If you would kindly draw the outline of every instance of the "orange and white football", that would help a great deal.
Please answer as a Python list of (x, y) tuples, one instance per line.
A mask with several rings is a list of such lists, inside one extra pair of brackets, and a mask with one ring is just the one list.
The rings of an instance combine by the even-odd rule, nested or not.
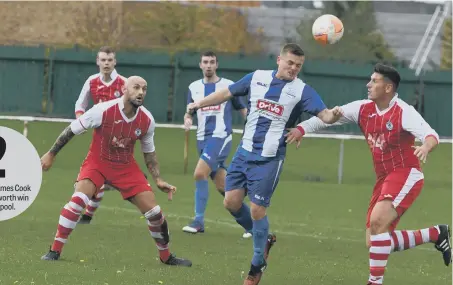
[(312, 33), (315, 40), (322, 45), (333, 44), (337, 42), (342, 38), (344, 31), (343, 23), (340, 19), (333, 15), (329, 14), (324, 14), (316, 19), (313, 24), (312, 29)]

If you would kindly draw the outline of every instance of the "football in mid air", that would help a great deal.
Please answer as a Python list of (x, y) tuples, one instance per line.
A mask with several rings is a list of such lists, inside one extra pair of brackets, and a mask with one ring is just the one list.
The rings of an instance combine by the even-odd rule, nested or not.
[(343, 24), (341, 20), (335, 16), (330, 14), (324, 14), (316, 19), (313, 24), (312, 29), (312, 33), (315, 40), (319, 43), (323, 45), (331, 44), (335, 44), (337, 42), (342, 38), (344, 30)]

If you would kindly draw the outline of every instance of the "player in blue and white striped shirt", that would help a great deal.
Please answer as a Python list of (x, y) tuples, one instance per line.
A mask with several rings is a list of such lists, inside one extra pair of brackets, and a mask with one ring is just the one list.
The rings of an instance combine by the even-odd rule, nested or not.
[[(194, 175), (196, 181), (195, 200), (195, 218), (191, 223), (183, 228), (183, 231), (193, 233), (204, 232), (204, 217), (209, 194), (208, 187), (208, 181), (209, 175), (214, 182), (219, 192), (225, 196), (224, 192), (226, 169), (224, 163), (230, 153), (232, 138), (232, 108), (239, 110), (245, 119), (247, 109), (241, 98), (237, 97), (230, 101), (197, 110), (197, 119), (198, 123), (197, 134), (197, 147), (200, 157), (195, 170)], [(187, 99), (188, 103), (196, 102), (201, 100), (212, 93), (233, 84), (231, 80), (217, 76), (216, 71), (218, 64), (217, 58), (214, 52), (211, 51), (202, 53), (200, 61), (200, 67), (203, 73), (203, 78), (190, 84)], [(244, 237), (251, 237), (252, 222), (251, 219), (245, 223), (245, 230)], [(192, 124), (192, 115), (185, 114), (185, 126), (187, 130)]]
[[(266, 209), (270, 204), (270, 200), (279, 180), (286, 152), (286, 141), (287, 129), (294, 126), (299, 116), (304, 112), (317, 116), (324, 122), (335, 123), (341, 116), (341, 109), (337, 107), (328, 110), (316, 91), (297, 77), (302, 67), (305, 58), (303, 50), (297, 44), (287, 44), (282, 49), (277, 59), (278, 70), (258, 70), (247, 75), (237, 82), (228, 87), (217, 91), (200, 101), (189, 104), (187, 108), (189, 113), (209, 106), (216, 105), (236, 97), (249, 95), (247, 120), (242, 140), (228, 170), (225, 189), (226, 193), (224, 204), (238, 222), (249, 219), (245, 215), (253, 217), (253, 228), (254, 254), (249, 273), (243, 285), (254, 285), (259, 283), (262, 273), (266, 266), (266, 261), (270, 248), (276, 240), (275, 234), (269, 234), (269, 224), (266, 214)], [(245, 193), (251, 201), (251, 213), (247, 213), (242, 209)]]

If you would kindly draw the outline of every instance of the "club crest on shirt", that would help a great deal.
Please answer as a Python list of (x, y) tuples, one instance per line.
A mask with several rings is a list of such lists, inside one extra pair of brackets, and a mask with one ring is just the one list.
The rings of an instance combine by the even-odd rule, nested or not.
[(114, 93), (114, 96), (117, 98), (119, 98), (121, 95), (119, 91), (117, 89)]
[(393, 129), (393, 125), (389, 120), (386, 124), (386, 126), (387, 130), (391, 131)]
[(141, 129), (138, 128), (135, 130), (135, 134), (137, 137), (141, 135)]

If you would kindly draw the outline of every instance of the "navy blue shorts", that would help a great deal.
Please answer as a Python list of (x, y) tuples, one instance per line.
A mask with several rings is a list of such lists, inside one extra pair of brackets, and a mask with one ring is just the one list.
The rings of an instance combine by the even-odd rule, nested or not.
[(227, 138), (220, 138), (212, 137), (202, 141), (197, 139), (197, 146), (200, 157), (202, 159), (208, 164), (212, 171), (211, 176), (216, 172), (219, 167), (226, 169), (225, 162), (231, 150), (232, 138), (230, 134)]
[(229, 191), (237, 189), (245, 189), (249, 197), (250, 201), (258, 205), (266, 207), (270, 206), (270, 200), (277, 185), (282, 171), (284, 160), (256, 161), (247, 161), (244, 155), (236, 153), (227, 171), (225, 191)]

